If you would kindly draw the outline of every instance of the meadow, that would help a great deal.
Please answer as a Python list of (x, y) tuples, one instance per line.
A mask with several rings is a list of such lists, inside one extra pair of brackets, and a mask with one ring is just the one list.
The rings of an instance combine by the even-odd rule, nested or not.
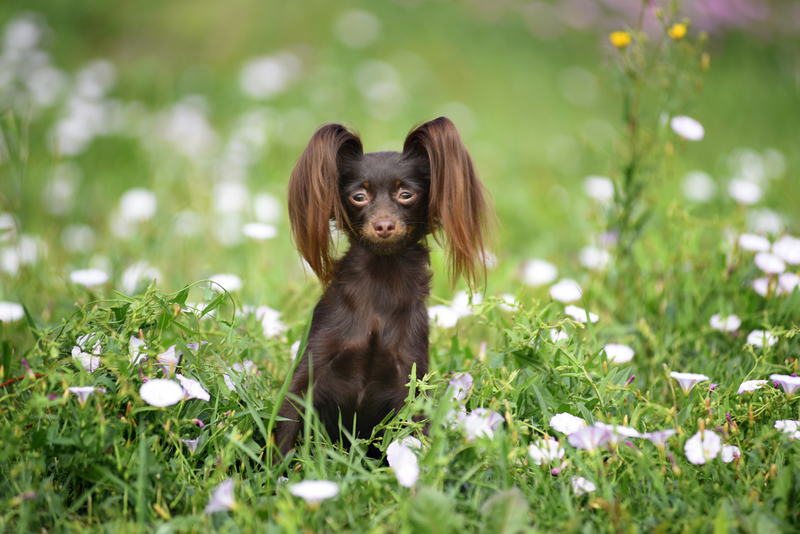
[[(740, 2), (717, 16), (708, 2), (569, 1), (545, 2), (192, 2), (8, 1), (0, 8), (0, 532), (733, 532), (797, 532), (800, 528), (800, 418), (798, 364), (800, 353), (800, 155), (797, 9), (793, 2)], [(500, 225), (484, 288), (452, 287), (433, 238), (430, 374), (411, 378), (409, 401), (374, 440), (385, 460), (367, 458), (368, 439), (347, 449), (322, 434), (313, 416), (295, 452), (275, 465), (272, 437), (279, 404), (321, 287), (293, 248), (286, 211), (286, 187), (292, 167), (317, 126), (338, 121), (359, 131), (367, 151), (398, 150), (413, 125), (442, 115), (454, 120), (492, 198)], [(427, 416), (428, 436), (412, 417)]]

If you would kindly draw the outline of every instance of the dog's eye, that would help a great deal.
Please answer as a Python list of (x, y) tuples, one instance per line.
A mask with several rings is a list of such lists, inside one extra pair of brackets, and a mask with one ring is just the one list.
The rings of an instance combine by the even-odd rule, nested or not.
[(366, 201), (367, 199), (366, 195), (361, 193), (357, 193), (351, 197), (354, 202), (358, 203), (362, 203)]
[(403, 191), (405, 192), (400, 193), (399, 198), (402, 200), (409, 200), (413, 198), (415, 194), (407, 191)]

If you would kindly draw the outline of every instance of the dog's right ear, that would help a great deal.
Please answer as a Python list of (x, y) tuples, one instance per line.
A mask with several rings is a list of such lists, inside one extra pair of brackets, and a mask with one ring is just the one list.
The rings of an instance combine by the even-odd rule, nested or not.
[(288, 210), (292, 232), (298, 250), (324, 285), (331, 281), (335, 250), (329, 222), (333, 219), (339, 228), (344, 228), (347, 223), (345, 210), (341, 202), (339, 187), (339, 165), (344, 158), (359, 158), (364, 152), (359, 137), (340, 124), (329, 124), (321, 127), (315, 132), (292, 171), (288, 193)]

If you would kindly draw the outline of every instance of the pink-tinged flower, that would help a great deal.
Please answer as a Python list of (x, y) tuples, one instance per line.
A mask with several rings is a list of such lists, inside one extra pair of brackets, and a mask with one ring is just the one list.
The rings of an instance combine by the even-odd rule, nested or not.
[(767, 331), (753, 330), (747, 337), (747, 343), (757, 347), (771, 346), (778, 342), (778, 337), (774, 335)]
[(198, 381), (185, 377), (180, 374), (176, 374), (176, 377), (180, 383), (184, 390), (184, 399), (187, 400), (195, 398), (210, 402), (210, 395), (202, 386)]
[(774, 423), (774, 428), (786, 434), (790, 434), (789, 439), (793, 440), (800, 439), (800, 421), (794, 420), (779, 420)]
[(19, 304), (11, 302), (0, 302), (0, 322), (8, 324), (8, 323), (17, 321), (24, 317), (24, 308)]
[(718, 386), (719, 385), (715, 383), (711, 383), (709, 387), (709, 391), (714, 391)]
[(611, 363), (619, 364), (629, 362), (636, 353), (630, 347), (620, 344), (608, 344), (603, 347), (602, 352), (605, 352), (606, 356)]
[(418, 479), (420, 472), (417, 457), (411, 447), (400, 440), (395, 440), (386, 449), (387, 460), (394, 473), (400, 485), (407, 488), (413, 487)]
[(755, 255), (754, 260), (756, 264), (764, 273), (771, 274), (779, 274), (784, 272), (786, 268), (785, 262), (776, 255), (766, 252), (760, 252)]
[(666, 443), (669, 438), (677, 433), (677, 430), (673, 429), (666, 429), (664, 430), (646, 433), (641, 436), (650, 441), (657, 446), (666, 446)]
[(581, 299), (582, 292), (579, 284), (575, 280), (567, 278), (563, 278), (549, 288), (549, 293), (553, 299), (563, 303), (567, 303), (577, 301)]
[(749, 381), (746, 381), (741, 384), (738, 389), (737, 394), (743, 394), (747, 392), (752, 392), (763, 387), (764, 386), (770, 383), (766, 380), (753, 380)]
[(800, 377), (788, 375), (772, 374), (769, 379), (779, 384), (783, 389), (786, 394), (794, 394), (800, 387)]
[(92, 349), (92, 353), (85, 352), (87, 345), (91, 344), (93, 334), (87, 334), (77, 338), (76, 342), (77, 344), (71, 350), (72, 358), (78, 362), (88, 372), (93, 372), (100, 366), (100, 358), (92, 355), (95, 355), (101, 354), (102, 350), (100, 343), (96, 342)]
[(565, 454), (564, 448), (553, 438), (540, 439), (536, 442), (532, 443), (528, 446), (528, 454), (535, 465), (549, 464), (550, 462), (554, 462), (563, 458)]
[(171, 377), (175, 371), (179, 363), (181, 354), (175, 350), (177, 346), (173, 345), (164, 352), (157, 356), (157, 360), (164, 373), (167, 378)]
[(607, 429), (611, 432), (611, 436), (608, 440), (613, 444), (618, 444), (624, 438), (640, 438), (644, 436), (634, 428), (618, 425), (602, 423), (603, 422), (596, 422), (594, 426)]
[(566, 435), (570, 435), (585, 427), (586, 427), (586, 422), (581, 418), (572, 415), (568, 413), (558, 413), (550, 418), (549, 425), (557, 431), (564, 433)]
[(737, 316), (732, 314), (725, 317), (720, 314), (715, 314), (710, 319), (710, 325), (713, 329), (725, 332), (729, 332), (736, 331), (741, 325), (741, 321)]
[(684, 448), (687, 460), (691, 463), (697, 465), (704, 465), (706, 461), (714, 459), (719, 453), (721, 449), (721, 440), (718, 434), (708, 429), (698, 432), (686, 442)]
[(736, 458), (738, 458), (742, 455), (740, 450), (737, 446), (727, 445), (722, 447), (721, 454), (721, 458), (724, 463), (730, 463)]
[(85, 405), (87, 401), (89, 396), (93, 395), (96, 389), (100, 389), (92, 386), (84, 386), (82, 387), (68, 387), (69, 391), (78, 397), (79, 402), (81, 406)]
[(701, 374), (687, 373), (671, 372), (670, 376), (678, 381), (684, 393), (688, 393), (693, 388), (696, 383), (711, 380), (706, 376)]
[(143, 363), (147, 358), (144, 352), (147, 348), (144, 341), (134, 336), (131, 336), (130, 341), (130, 360), (132, 365), (137, 365)]
[(571, 483), (572, 481), (573, 490), (576, 496), (581, 496), (587, 493), (596, 491), (596, 485), (587, 479), (583, 477), (573, 477)]
[(675, 133), (684, 139), (692, 141), (698, 141), (704, 138), (704, 127), (696, 120), (687, 116), (675, 116), (670, 121), (670, 127)]
[(178, 383), (171, 380), (163, 379), (150, 379), (140, 387), (139, 394), (143, 401), (152, 406), (161, 407), (166, 407), (179, 403), (184, 397), (184, 390)]
[(465, 422), (467, 415), (465, 408), (462, 406), (458, 406), (458, 408), (449, 410), (446, 414), (445, 417), (447, 424), (451, 430), (454, 430), (460, 426)]
[(495, 431), (504, 421), (503, 417), (498, 413), (482, 408), (476, 408), (465, 417), (464, 424), (467, 441), (471, 442), (478, 438), (485, 437), (492, 439)]
[(205, 514), (212, 514), (219, 511), (228, 510), (235, 510), (237, 505), (234, 494), (234, 488), (235, 484), (233, 479), (227, 479), (219, 484), (213, 491), (210, 499), (205, 508)]
[(202, 429), (205, 426), (202, 420), (195, 418), (196, 419), (192, 419), (192, 422), (196, 424), (198, 427)]
[(195, 453), (198, 447), (200, 437), (190, 440), (185, 439), (181, 439), (181, 442), (185, 444), (189, 449), (191, 454)]
[(792, 265), (796, 265), (800, 264), (800, 238), (796, 238), (788, 235), (785, 235), (775, 242), (772, 247), (772, 252), (788, 264)]
[(305, 480), (290, 486), (289, 490), (292, 495), (302, 498), (308, 503), (312, 505), (316, 505), (326, 499), (336, 496), (339, 492), (339, 487), (335, 482), (324, 480)]
[(89, 288), (103, 284), (107, 282), (109, 278), (108, 274), (101, 270), (97, 269), (87, 269), (85, 270), (77, 270), (70, 273), (70, 278), (72, 282), (83, 286)]
[(567, 439), (569, 444), (576, 448), (583, 449), (593, 453), (600, 447), (607, 443), (612, 439), (613, 435), (612, 431), (607, 428), (600, 426), (593, 425), (579, 430), (569, 435)]
[(582, 308), (573, 305), (569, 305), (565, 307), (565, 313), (577, 321), (583, 323), (590, 321), (593, 323), (597, 322), (599, 319), (599, 315), (589, 312), (588, 320), (587, 318), (586, 311)]
[[(246, 360), (241, 363), (234, 363), (231, 367), (232, 370), (237, 377), (242, 378), (242, 386), (246, 385), (241, 375), (253, 375), (257, 374), (257, 368), (255, 364), (252, 360)], [(223, 377), (224, 382), (231, 392), (235, 392), (236, 389), (233, 381), (230, 375), (224, 372)]]
[(636, 376), (634, 373), (626, 382), (624, 386), (626, 387), (628, 386), (635, 380)]
[(756, 293), (762, 297), (766, 297), (769, 291), (769, 285), (770, 281), (769, 277), (763, 277), (755, 279), (751, 282), (751, 286)]
[(786, 272), (787, 273), (780, 274), (778, 278), (778, 285), (776, 289), (776, 295), (782, 296), (791, 294), (800, 284), (800, 276), (794, 273)]
[(744, 250), (759, 252), (766, 252), (770, 250), (770, 241), (764, 237), (756, 234), (744, 233), (739, 236), (738, 243), (740, 248)]
[(259, 306), (255, 311), (256, 319), (261, 322), (262, 329), (265, 337), (273, 337), (278, 335), (288, 327), (279, 319), (282, 313), (267, 306)]
[(448, 393), (451, 398), (451, 401), (456, 401), (460, 402), (466, 399), (467, 395), (473, 384), (473, 378), (471, 374), (467, 372), (462, 373), (458, 373), (449, 383)]

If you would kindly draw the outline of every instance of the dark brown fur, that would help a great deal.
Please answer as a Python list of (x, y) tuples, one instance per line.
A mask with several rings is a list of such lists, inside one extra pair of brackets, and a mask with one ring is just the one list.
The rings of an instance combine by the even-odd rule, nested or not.
[[(301, 427), (301, 415), (293, 398), (304, 398), (309, 386), (309, 358), (313, 358), (313, 405), (330, 437), (336, 442), (339, 437), (339, 419), (347, 429), (356, 421), (356, 436), (365, 437), (391, 412), (399, 413), (408, 395), (409, 376), (415, 363), (417, 378), (428, 372), (428, 317), (426, 305), (431, 279), (429, 251), (424, 237), (433, 232), (446, 251), (452, 282), (463, 276), (472, 287), (486, 273), (483, 261), (485, 237), (493, 219), (471, 159), (452, 122), (442, 116), (409, 132), (402, 152), (364, 153), (359, 137), (335, 123), (318, 128), (293, 170), (289, 187), (289, 214), (296, 246), (324, 285), (324, 294), (314, 310), (307, 348), (292, 378), (288, 395), (278, 414), (287, 420), (277, 422), (275, 439), (282, 456), (293, 448)], [(348, 234), (350, 248), (340, 259), (335, 259), (330, 222)]]

